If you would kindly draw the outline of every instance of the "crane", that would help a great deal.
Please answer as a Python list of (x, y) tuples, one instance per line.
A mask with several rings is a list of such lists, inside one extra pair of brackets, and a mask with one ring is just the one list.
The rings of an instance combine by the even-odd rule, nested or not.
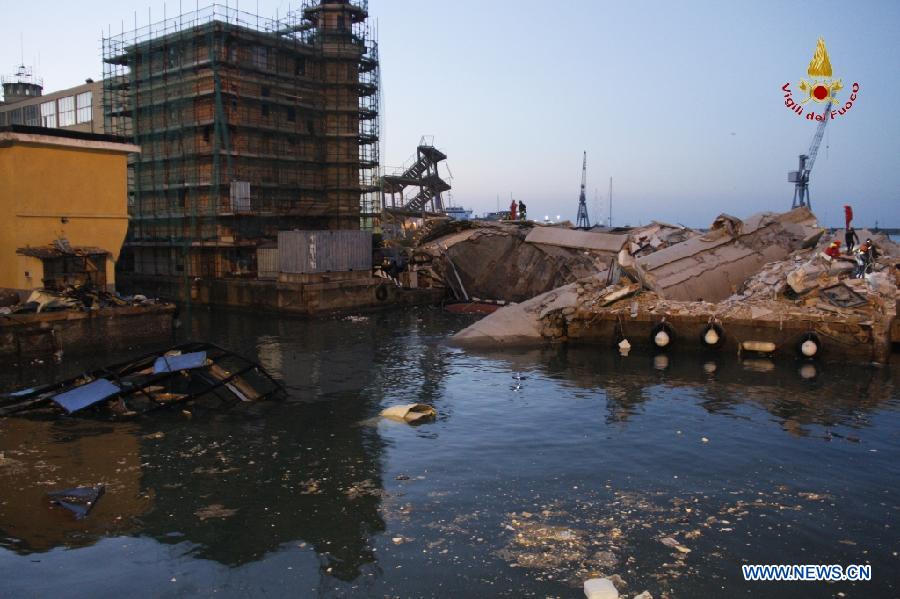
[(578, 209), (576, 223), (576, 228), (581, 228), (586, 229), (590, 228), (590, 224), (587, 210), (585, 190), (586, 188), (586, 150), (584, 153), (582, 175), (580, 190), (579, 204)]
[(811, 201), (808, 187), (810, 174), (814, 165), (827, 123), (830, 119), (830, 113), (833, 101), (829, 100), (823, 113), (823, 118), (818, 126), (807, 153), (799, 155), (799, 165), (797, 171), (789, 171), (787, 181), (795, 183), (795, 187), (793, 199), (792, 208), (803, 206), (811, 208)]

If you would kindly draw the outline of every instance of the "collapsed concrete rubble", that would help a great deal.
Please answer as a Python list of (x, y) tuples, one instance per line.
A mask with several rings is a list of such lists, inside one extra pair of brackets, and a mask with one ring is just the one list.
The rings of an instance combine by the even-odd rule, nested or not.
[(606, 232), (573, 230), (568, 228), (527, 223), (479, 221), (437, 223), (424, 235), (413, 253), (411, 268), (418, 285), (445, 286), (459, 300), (469, 300), (474, 298), (512, 302), (520, 302), (565, 284), (591, 275), (606, 276), (620, 252), (643, 256), (697, 235), (694, 231), (678, 226), (655, 222), (643, 227)]
[[(896, 308), (898, 248), (886, 238), (871, 236), (883, 254), (865, 278), (851, 278), (856, 263), (848, 257), (831, 258), (822, 253), (830, 241), (815, 225), (814, 217), (804, 208), (780, 215), (759, 215), (744, 222), (720, 217), (707, 236), (690, 239), (636, 260), (620, 252), (621, 279), (611, 284), (606, 276), (588, 276), (517, 305), (503, 308), (456, 334), (455, 341), (464, 345), (507, 345), (566, 340), (587, 341), (625, 349), (636, 346), (659, 352), (681, 346), (708, 350), (787, 355), (847, 357), (884, 362), (889, 355)], [(740, 281), (734, 273), (745, 273)], [(678, 263), (686, 272), (677, 271)]]
[(716, 219), (707, 233), (657, 251), (644, 257), (637, 257), (620, 251), (619, 264), (631, 273), (647, 288), (667, 299), (719, 301), (734, 293), (744, 281), (758, 271), (767, 263), (783, 259), (792, 251), (800, 247), (812, 247), (822, 235), (822, 229), (818, 228), (814, 215), (806, 208), (799, 208), (784, 214), (760, 213), (743, 221), (728, 215), (721, 215)]

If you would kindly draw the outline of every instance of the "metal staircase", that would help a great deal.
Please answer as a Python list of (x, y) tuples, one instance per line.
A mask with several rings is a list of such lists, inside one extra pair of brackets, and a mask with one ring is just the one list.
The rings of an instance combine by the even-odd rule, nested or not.
[[(397, 173), (383, 176), (384, 205), (408, 211), (421, 212), (429, 208), (431, 212), (444, 212), (442, 193), (450, 190), (452, 186), (440, 177), (438, 164), (448, 157), (424, 138), (420, 140), (414, 160), (408, 167), (401, 167)], [(390, 197), (390, 203), (386, 200)]]

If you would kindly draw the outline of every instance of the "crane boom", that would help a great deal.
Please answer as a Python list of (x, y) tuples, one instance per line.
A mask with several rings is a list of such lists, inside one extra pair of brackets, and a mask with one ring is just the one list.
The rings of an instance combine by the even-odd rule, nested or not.
[(800, 154), (798, 170), (789, 172), (787, 181), (795, 183), (795, 188), (792, 208), (803, 206), (811, 208), (811, 201), (809, 195), (808, 185), (811, 171), (814, 165), (824, 133), (826, 125), (830, 119), (830, 113), (833, 101), (829, 100), (823, 113), (822, 118), (813, 137), (807, 154)]
[(825, 128), (828, 122), (832, 104), (830, 100), (825, 108), (823, 115), (825, 117), (819, 124), (810, 146), (807, 156), (808, 156), (806, 167), (807, 174), (811, 171), (815, 162), (822, 139), (824, 134)]

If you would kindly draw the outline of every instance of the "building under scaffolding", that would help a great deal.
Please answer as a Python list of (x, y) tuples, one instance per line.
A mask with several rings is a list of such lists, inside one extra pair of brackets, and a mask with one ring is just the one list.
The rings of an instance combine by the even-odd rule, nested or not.
[(216, 4), (103, 40), (105, 131), (124, 136), (141, 146), (143, 152), (132, 160), (129, 187), (130, 227), (122, 263), (125, 272), (162, 277), (218, 278), (248, 275), (256, 271), (256, 247), (275, 240), (280, 229), (370, 229), (376, 227), (380, 208), (378, 177), (378, 46), (370, 33), (366, 0), (308, 0), (300, 10), (280, 19), (266, 19)]

